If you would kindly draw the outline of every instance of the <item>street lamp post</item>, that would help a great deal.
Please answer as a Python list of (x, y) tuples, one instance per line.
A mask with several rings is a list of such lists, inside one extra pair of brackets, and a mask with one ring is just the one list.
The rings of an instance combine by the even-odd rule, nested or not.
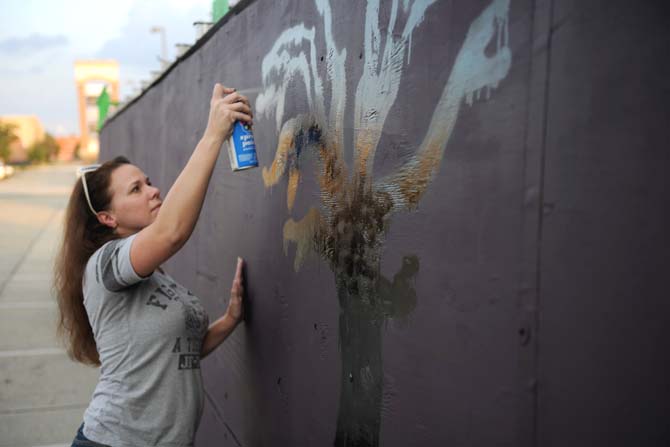
[(161, 37), (161, 55), (158, 60), (161, 62), (161, 69), (165, 69), (168, 65), (167, 47), (166, 36), (165, 28), (161, 26), (153, 26), (150, 30), (151, 33), (159, 33)]

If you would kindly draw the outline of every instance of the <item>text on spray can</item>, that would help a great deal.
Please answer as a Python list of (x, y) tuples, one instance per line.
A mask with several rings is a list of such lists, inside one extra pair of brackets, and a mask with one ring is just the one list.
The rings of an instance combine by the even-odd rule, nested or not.
[(257, 167), (258, 163), (256, 152), (255, 143), (251, 127), (246, 123), (235, 121), (232, 134), (228, 141), (228, 147), (231, 167), (233, 171), (237, 171)]

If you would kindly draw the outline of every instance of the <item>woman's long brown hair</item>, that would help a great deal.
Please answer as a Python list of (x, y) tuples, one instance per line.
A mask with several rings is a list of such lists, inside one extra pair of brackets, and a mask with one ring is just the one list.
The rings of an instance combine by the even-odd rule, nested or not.
[[(81, 179), (77, 179), (69, 199), (64, 224), (63, 234), (59, 251), (54, 263), (54, 289), (58, 304), (59, 312), (56, 334), (65, 346), (70, 359), (89, 365), (100, 366), (99, 356), (92, 330), (84, 305), (82, 283), (85, 267), (90, 256), (105, 243), (118, 237), (111, 228), (99, 222), (88, 206)], [(112, 198), (109, 189), (112, 173), (118, 166), (131, 163), (127, 158), (120, 156), (102, 164), (97, 170), (84, 174), (93, 208), (97, 211), (108, 210)]]

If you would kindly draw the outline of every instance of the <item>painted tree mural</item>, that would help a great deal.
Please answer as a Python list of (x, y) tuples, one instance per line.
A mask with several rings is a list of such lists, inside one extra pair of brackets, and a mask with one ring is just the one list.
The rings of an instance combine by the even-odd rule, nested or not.
[[(284, 175), (288, 175), (287, 207), (292, 210), (301, 176), (300, 156), (308, 151), (316, 154), (320, 201), (299, 220), (288, 219), (283, 226), (284, 250), (290, 242), (296, 244), (294, 267), (297, 273), (309, 252), (315, 252), (328, 263), (334, 274), (340, 308), (339, 325), (339, 345), (341, 357), (341, 384), (335, 446), (375, 446), (379, 444), (383, 384), (382, 345), (382, 327), (388, 319), (405, 317), (414, 309), (417, 300), (412, 280), (420, 268), (417, 256), (406, 256), (392, 282), (381, 275), (380, 266), (383, 241), (393, 213), (411, 210), (416, 207), (438, 169), (461, 107), (490, 94), (507, 75), (511, 65), (511, 54), (508, 44), (508, 22), (509, 0), (494, 0), (472, 21), (431, 118), (428, 129), (416, 152), (395, 172), (374, 180), (373, 163), (388, 113), (396, 101), (401, 78), (411, 56), (411, 41), (435, 0), (392, 0), (387, 26), (380, 26), (380, 0), (368, 0), (366, 7), (363, 60), (365, 66), (354, 93), (353, 142), (346, 142), (343, 133), (347, 92), (345, 71), (347, 50), (337, 46), (329, 0), (315, 0), (315, 5), (324, 23), (316, 28), (299, 24), (283, 31), (262, 61), (263, 90), (257, 98), (255, 108), (259, 117), (274, 118), (280, 135), (272, 166), (262, 168), (265, 187), (276, 185)], [(296, 78), (302, 82), (308, 107), (287, 118), (284, 113), (287, 94), (295, 94), (290, 85)], [(322, 33), (325, 43), (325, 76), (321, 77), (318, 68), (323, 50), (316, 47), (317, 33)], [(344, 149), (353, 148), (353, 162), (351, 168), (344, 162)], [(485, 49), (495, 41), (495, 54), (487, 55)], [(324, 92), (329, 92), (328, 104)]]

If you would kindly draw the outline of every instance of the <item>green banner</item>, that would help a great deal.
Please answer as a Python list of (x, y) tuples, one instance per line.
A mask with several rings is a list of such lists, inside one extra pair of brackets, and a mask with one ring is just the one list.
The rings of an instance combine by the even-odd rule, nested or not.
[(227, 13), (229, 9), (228, 0), (213, 0), (212, 7), (212, 21), (215, 23), (223, 17)]

